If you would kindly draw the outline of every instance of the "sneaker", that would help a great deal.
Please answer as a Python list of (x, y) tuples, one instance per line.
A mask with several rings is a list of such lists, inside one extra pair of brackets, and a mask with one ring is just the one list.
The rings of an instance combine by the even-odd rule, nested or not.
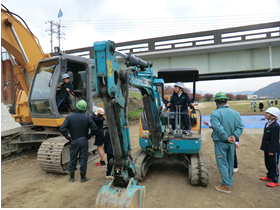
[(238, 168), (234, 168), (233, 171), (234, 173), (238, 171)]
[(266, 184), (268, 187), (274, 187), (279, 186), (279, 183), (277, 182), (278, 183), (270, 182)]
[(101, 167), (101, 165), (99, 161), (98, 163), (96, 163), (97, 168), (98, 167)]
[(223, 185), (221, 186), (216, 186), (215, 189), (219, 191), (227, 193), (231, 193), (231, 189), (226, 186), (227, 185)]
[(260, 177), (261, 180), (266, 181), (270, 181), (271, 182), (273, 180), (268, 178), (268, 177)]
[(111, 175), (107, 176), (106, 174), (106, 179), (113, 179), (115, 178)]
[(105, 161), (100, 161), (100, 166), (97, 167), (106, 167), (106, 165)]

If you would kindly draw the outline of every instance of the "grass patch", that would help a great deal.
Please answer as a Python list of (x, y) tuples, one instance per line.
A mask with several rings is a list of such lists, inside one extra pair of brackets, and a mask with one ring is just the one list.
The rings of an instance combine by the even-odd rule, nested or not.
[(129, 120), (135, 119), (139, 119), (143, 111), (143, 109), (144, 108), (140, 107), (139, 108), (133, 111), (129, 111)]
[(129, 92), (129, 95), (136, 96), (134, 97), (142, 98), (142, 95), (134, 92)]

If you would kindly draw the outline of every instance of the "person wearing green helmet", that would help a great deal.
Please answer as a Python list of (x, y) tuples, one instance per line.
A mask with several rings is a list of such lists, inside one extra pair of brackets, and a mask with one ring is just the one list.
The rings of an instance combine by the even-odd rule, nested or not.
[[(87, 177), (86, 176), (87, 165), (88, 157), (88, 140), (97, 132), (97, 127), (92, 118), (84, 113), (87, 108), (87, 104), (84, 100), (80, 100), (76, 105), (76, 112), (72, 113), (72, 114), (67, 116), (64, 121), (60, 129), (63, 136), (71, 142), (70, 151), (70, 160), (68, 168), (70, 175), (69, 181), (74, 182), (74, 178), (75, 170), (77, 170), (76, 165), (78, 155), (79, 155), (80, 173), (81, 178), (81, 182), (87, 181), (91, 178)], [(67, 131), (70, 130), (71, 137), (69, 137)], [(88, 134), (89, 127), (92, 133)]]
[(216, 190), (227, 193), (231, 193), (231, 184), (233, 180), (234, 156), (235, 144), (235, 140), (242, 134), (244, 126), (239, 113), (230, 108), (227, 102), (227, 95), (223, 92), (218, 92), (215, 96), (215, 100), (217, 108), (212, 113), (210, 116), (210, 120), (211, 126), (213, 130), (212, 135), (211, 134), (214, 144), (216, 161), (222, 180), (221, 185), (215, 187)]

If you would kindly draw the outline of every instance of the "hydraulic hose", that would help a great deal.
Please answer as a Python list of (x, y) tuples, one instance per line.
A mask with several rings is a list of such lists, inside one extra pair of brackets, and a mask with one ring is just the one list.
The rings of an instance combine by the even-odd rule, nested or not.
[(128, 124), (128, 109), (127, 104), (128, 106), (129, 91), (129, 70), (130, 72), (129, 68), (126, 72), (126, 88), (125, 103), (125, 123)]

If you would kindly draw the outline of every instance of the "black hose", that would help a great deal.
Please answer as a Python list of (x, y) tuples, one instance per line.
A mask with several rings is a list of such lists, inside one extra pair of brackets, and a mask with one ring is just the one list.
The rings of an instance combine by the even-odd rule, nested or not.
[(128, 123), (128, 107), (127, 107), (129, 95), (129, 70), (130, 72), (129, 68), (126, 72), (126, 89), (125, 104), (125, 111), (124, 109), (125, 113), (125, 119), (127, 125)]
[(26, 27), (32, 35), (33, 35), (33, 34), (24, 20), (18, 15), (12, 12), (10, 12), (1, 2), (1, 6), (5, 8), (7, 12), (11, 14), (16, 16), (22, 20)]

